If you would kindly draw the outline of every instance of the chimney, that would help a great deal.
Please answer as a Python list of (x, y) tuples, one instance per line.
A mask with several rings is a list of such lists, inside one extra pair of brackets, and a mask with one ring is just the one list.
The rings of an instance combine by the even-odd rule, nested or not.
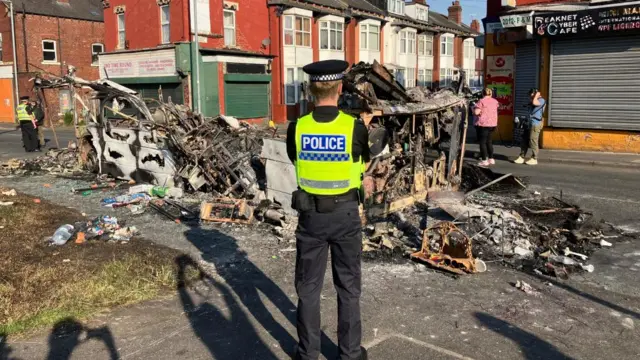
[(470, 25), (471, 29), (479, 33), (481, 32), (481, 27), (480, 23), (477, 19), (473, 19)]
[(459, 0), (454, 0), (449, 8), (448, 6), (448, 19), (458, 24), (462, 24), (462, 8), (460, 4)]

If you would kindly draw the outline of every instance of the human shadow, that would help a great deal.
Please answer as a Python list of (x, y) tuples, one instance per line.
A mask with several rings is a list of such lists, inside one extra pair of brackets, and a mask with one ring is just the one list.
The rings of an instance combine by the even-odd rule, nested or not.
[[(274, 316), (264, 303), (261, 295), (271, 302), (295, 329), (296, 319), (296, 306), (276, 283), (251, 261), (247, 259), (245, 252), (240, 249), (237, 240), (214, 229), (205, 229), (198, 225), (192, 225), (185, 233), (186, 238), (201, 251), (203, 260), (215, 265), (217, 273), (237, 296), (244, 306), (265, 330), (278, 342), (280, 347), (288, 354), (293, 356), (298, 342), (285, 327)], [(326, 358), (331, 359), (337, 357), (337, 347), (322, 331), (321, 352)]]
[(46, 360), (65, 360), (70, 359), (73, 352), (77, 347), (83, 343), (93, 340), (98, 340), (104, 344), (109, 354), (109, 359), (116, 360), (120, 358), (112, 333), (107, 326), (96, 328), (90, 328), (86, 327), (74, 318), (65, 318), (55, 324), (48, 338), (49, 350)]
[(9, 345), (8, 347), (8, 336), (4, 333), (0, 333), (0, 360), (19, 360), (18, 358), (10, 357), (10, 356), (13, 351)]
[[(229, 287), (207, 275), (203, 269), (188, 256), (181, 256), (175, 259), (178, 267), (177, 290), (184, 310), (194, 333), (207, 348), (213, 359), (273, 359), (279, 359), (263, 341), (238, 302), (235, 299)], [(223, 304), (217, 305), (210, 303), (207, 295), (198, 289), (203, 286), (210, 292), (214, 291), (218, 293)], [(194, 284), (193, 290), (188, 289)]]
[(489, 314), (480, 312), (476, 312), (474, 315), (478, 321), (492, 331), (505, 337), (518, 344), (526, 360), (572, 360), (574, 359), (559, 351), (556, 347), (544, 340), (507, 322), (497, 318)]

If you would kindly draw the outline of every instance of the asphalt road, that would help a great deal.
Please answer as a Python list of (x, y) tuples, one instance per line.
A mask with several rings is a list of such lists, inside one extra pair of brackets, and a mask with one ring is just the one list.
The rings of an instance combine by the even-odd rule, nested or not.
[[(20, 130), (11, 128), (4, 126), (6, 127), (0, 128), (0, 161), (5, 161), (14, 158), (25, 158), (34, 157), (40, 155), (39, 153), (26, 153), (22, 145), (22, 135)], [(62, 148), (67, 147), (68, 142), (75, 139), (74, 130), (71, 128), (62, 128), (56, 129), (56, 133), (60, 147)], [(48, 128), (45, 131), (45, 140), (47, 143), (46, 149), (54, 147), (57, 147), (55, 139), (54, 132)]]
[[(455, 279), (412, 263), (364, 263), (363, 268), (363, 342), (370, 350), (370, 359), (497, 359), (501, 360), (624, 359), (640, 359), (640, 285), (637, 280), (640, 270), (640, 242), (630, 239), (598, 252), (589, 260), (596, 268), (595, 273), (576, 276), (565, 282), (534, 277), (492, 262), (487, 273)], [(295, 290), (293, 284), (294, 252), (289, 251), (294, 244), (277, 241), (268, 230), (229, 226), (192, 228), (146, 216), (132, 223), (147, 237), (161, 244), (177, 248), (196, 256), (212, 269), (212, 275), (203, 288), (196, 291), (177, 290), (176, 296), (118, 310), (86, 323), (86, 327), (105, 336), (88, 339), (83, 335), (60, 338), (46, 332), (27, 340), (10, 339), (4, 350), (0, 339), (0, 357), (28, 359), (47, 358), (82, 359), (112, 359), (115, 352), (122, 359), (288, 359), (295, 343)], [(639, 170), (563, 164), (547, 164), (531, 167), (498, 161), (495, 171), (526, 177), (531, 190), (560, 196), (603, 218), (630, 231), (638, 231), (640, 194), (638, 183)], [(69, 180), (2, 178), (0, 183), (67, 206), (73, 206), (93, 217), (102, 211), (97, 198), (87, 197), (81, 201), (68, 195)], [(328, 272), (322, 298), (323, 358), (334, 360), (336, 337), (336, 298)], [(528, 295), (512, 287), (516, 280), (524, 280), (537, 289), (538, 295)]]

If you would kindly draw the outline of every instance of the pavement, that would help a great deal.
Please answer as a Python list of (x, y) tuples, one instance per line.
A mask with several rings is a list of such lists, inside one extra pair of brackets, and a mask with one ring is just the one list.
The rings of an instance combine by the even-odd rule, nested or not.
[[(41, 153), (25, 153), (22, 143), (22, 132), (18, 129), (5, 126), (0, 127), (0, 161), (6, 161), (13, 158), (32, 158), (41, 155)], [(75, 139), (75, 132), (73, 128), (56, 128), (55, 132), (50, 128), (45, 128), (45, 137), (46, 145), (45, 150), (49, 148), (56, 147), (56, 135), (60, 147), (65, 148), (70, 141)]]
[[(408, 261), (368, 261), (363, 264), (363, 344), (369, 349), (370, 359), (516, 359), (640, 359), (640, 283), (636, 280), (640, 269), (640, 242), (628, 237), (610, 249), (600, 250), (590, 259), (597, 269), (593, 273), (576, 276), (567, 281), (534, 276), (491, 262), (487, 273), (455, 279)], [(177, 289), (165, 298), (114, 310), (89, 320), (72, 320), (82, 323), (83, 330), (68, 334), (50, 328), (26, 338), (10, 338), (4, 343), (0, 339), (0, 359), (289, 359), (296, 342), (295, 320), (296, 298), (293, 282), (294, 244), (278, 240), (267, 227), (250, 228), (230, 225), (189, 227), (164, 220), (151, 213), (127, 221), (156, 243), (181, 250), (199, 260), (198, 266), (208, 274), (201, 285), (193, 289)], [(497, 156), (495, 171), (523, 177), (531, 192), (560, 196), (631, 232), (640, 232), (640, 188), (636, 185), (640, 170), (634, 167), (609, 167), (580, 163), (541, 162), (538, 166), (515, 165)], [(73, 180), (40, 177), (0, 179), (0, 184), (70, 207), (94, 216), (104, 212), (98, 201), (105, 194), (93, 194), (86, 197), (68, 196)], [(328, 272), (322, 294), (323, 359), (334, 359), (336, 354), (336, 296)], [(528, 295), (512, 287), (516, 280), (526, 281), (538, 290), (539, 295)], [(117, 216), (124, 216), (125, 209), (118, 209)], [(507, 158), (508, 152), (495, 152)]]

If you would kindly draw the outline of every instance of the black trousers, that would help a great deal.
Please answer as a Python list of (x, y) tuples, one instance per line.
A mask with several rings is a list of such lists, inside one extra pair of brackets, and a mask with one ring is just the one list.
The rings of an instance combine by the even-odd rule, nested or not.
[(34, 127), (33, 123), (30, 121), (21, 121), (20, 126), (22, 133), (22, 138), (24, 147), (27, 152), (32, 152), (38, 148), (38, 135), (37, 131)]
[(494, 153), (493, 149), (492, 140), (492, 133), (496, 127), (490, 127), (476, 126), (476, 130), (480, 148), (481, 158), (482, 160), (486, 160), (492, 158)]
[(320, 301), (329, 250), (331, 254), (333, 280), (338, 299), (338, 339), (339, 355), (341, 360), (359, 359), (361, 355), (360, 345), (362, 336), (360, 306), (361, 282), (361, 256), (362, 246), (361, 221), (358, 212), (358, 202), (352, 201), (337, 204), (336, 209), (329, 213), (319, 213), (315, 211), (304, 212), (300, 215), (296, 236), (297, 253), (295, 275), (295, 286), (299, 298), (297, 312), (297, 329), (299, 341), (296, 358), (300, 360), (318, 359), (321, 347), (320, 312)]

